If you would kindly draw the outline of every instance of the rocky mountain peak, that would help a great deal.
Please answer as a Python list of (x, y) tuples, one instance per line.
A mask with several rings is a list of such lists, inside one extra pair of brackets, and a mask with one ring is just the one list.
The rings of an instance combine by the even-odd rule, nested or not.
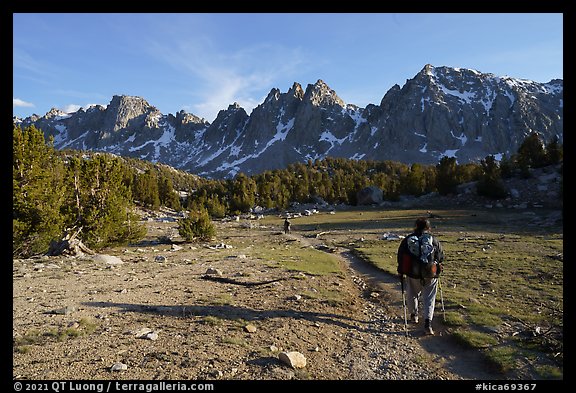
[(228, 118), (235, 116), (239, 113), (243, 116), (247, 116), (247, 115), (244, 109), (236, 102), (235, 102), (231, 104), (230, 104), (226, 110), (220, 110), (218, 113), (216, 118), (212, 124), (214, 126), (218, 124)]
[(420, 72), (422, 74), (429, 75), (433, 75), (435, 68), (434, 66), (430, 64), (426, 64)]
[(152, 107), (144, 98), (136, 96), (122, 95), (114, 95), (108, 107), (127, 107), (131, 106), (136, 107), (140, 106), (145, 107)]
[(235, 103), (230, 104), (227, 109), (229, 111), (235, 111), (241, 109), (243, 109), (238, 102), (233, 102)]
[(148, 113), (158, 111), (155, 107), (151, 106), (146, 100), (140, 97), (123, 95), (120, 96), (114, 95), (106, 111), (105, 127), (113, 131), (117, 131), (122, 129), (127, 128), (129, 122), (136, 118), (142, 117), (144, 118)]
[(339, 98), (335, 91), (330, 88), (323, 80), (319, 79), (315, 84), (308, 84), (303, 99), (309, 101), (315, 106), (327, 106), (338, 105), (345, 108), (345, 104), (343, 100)]
[(199, 117), (193, 114), (185, 112), (187, 111), (182, 110), (180, 110), (182, 111), (177, 112), (176, 117), (178, 124), (201, 123), (206, 123), (205, 119)]
[(299, 83), (295, 82), (294, 83), (290, 89), (289, 88), (288, 94), (289, 96), (297, 98), (301, 100), (303, 99), (304, 95), (304, 91)]
[(67, 116), (68, 114), (65, 112), (56, 108), (51, 108), (50, 111), (47, 112), (45, 116), (45, 118), (50, 119), (57, 117)]
[(268, 94), (264, 101), (264, 103), (268, 102), (272, 100), (278, 100), (281, 94), (279, 89), (277, 88), (272, 88)]

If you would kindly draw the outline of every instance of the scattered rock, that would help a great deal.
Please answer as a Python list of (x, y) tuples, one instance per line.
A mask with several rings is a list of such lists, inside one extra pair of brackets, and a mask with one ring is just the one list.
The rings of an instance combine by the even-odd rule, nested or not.
[(306, 359), (304, 355), (299, 352), (295, 351), (289, 352), (281, 352), (278, 356), (280, 361), (288, 365), (293, 368), (304, 368), (306, 365)]
[(53, 310), (48, 313), (62, 315), (67, 315), (72, 313), (76, 311), (76, 308), (73, 306), (65, 306), (65, 307)]
[(167, 258), (165, 256), (159, 255), (157, 256), (156, 256), (154, 260), (157, 262), (167, 262)]
[(152, 332), (153, 332), (153, 330), (148, 328), (140, 328), (140, 329), (129, 331), (126, 333), (133, 335), (137, 337), (142, 337)]
[(211, 267), (207, 269), (205, 274), (212, 274), (220, 276), (224, 275), (223, 274), (223, 272), (219, 269), (213, 268)]
[(245, 331), (250, 332), (248, 333), (253, 333), (257, 331), (257, 329), (255, 325), (251, 324), (246, 324), (248, 325), (244, 326)]
[(111, 265), (119, 265), (124, 263), (121, 259), (115, 256), (104, 254), (98, 254), (93, 257), (93, 261), (100, 263), (105, 263)]
[(213, 246), (208, 246), (209, 249), (232, 249), (233, 247), (233, 246), (225, 244), (226, 243), (220, 243)]
[(404, 236), (389, 232), (387, 232), (382, 235), (382, 240), (399, 240), (404, 238)]
[(158, 339), (158, 334), (155, 332), (151, 332), (147, 334), (140, 337), (141, 338), (150, 340), (154, 341)]
[(128, 369), (128, 366), (125, 364), (119, 362), (114, 364), (111, 367), (111, 371), (124, 371)]

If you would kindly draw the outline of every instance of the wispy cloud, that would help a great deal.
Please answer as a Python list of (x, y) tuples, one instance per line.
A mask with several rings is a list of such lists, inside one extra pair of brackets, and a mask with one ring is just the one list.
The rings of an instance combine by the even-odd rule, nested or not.
[(60, 109), (66, 113), (72, 113), (78, 111), (83, 106), (76, 104), (69, 104)]
[(210, 41), (201, 39), (193, 42), (189, 41), (178, 41), (169, 46), (165, 43), (155, 42), (149, 43), (148, 49), (153, 56), (165, 62), (200, 82), (198, 86), (194, 86), (194, 95), (199, 98), (198, 102), (184, 106), (192, 108), (193, 112), (212, 122), (219, 110), (227, 108), (230, 103), (237, 102), (249, 113), (255, 106), (259, 104), (270, 88), (274, 87), (280, 78), (285, 78), (295, 74), (305, 63), (305, 58), (298, 48), (286, 48), (279, 45), (259, 44), (241, 48), (229, 53), (224, 53), (215, 49)]
[(100, 105), (104, 106), (105, 107), (108, 105), (104, 104), (99, 104), (91, 103), (89, 104), (80, 105), (78, 104), (69, 104), (59, 108), (61, 110), (66, 113), (71, 113), (76, 112), (82, 108), (86, 110), (87, 109), (93, 106)]
[(13, 98), (13, 108), (18, 107), (34, 107), (36, 106), (32, 103), (22, 100), (18, 98)]
[(36, 59), (32, 56), (24, 51), (15, 49), (13, 51), (13, 65), (14, 69), (22, 69), (35, 74), (46, 75), (47, 73), (46, 66), (43, 62)]

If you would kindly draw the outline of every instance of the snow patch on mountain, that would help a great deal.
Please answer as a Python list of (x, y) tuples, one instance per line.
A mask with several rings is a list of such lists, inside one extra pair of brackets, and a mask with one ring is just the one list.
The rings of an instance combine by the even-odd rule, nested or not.
[(464, 133), (460, 133), (462, 134), (459, 136), (454, 135), (454, 131), (452, 129), (451, 131), (451, 135), (456, 139), (460, 140), (462, 146), (465, 146), (467, 141), (467, 138)]
[(276, 128), (276, 133), (271, 140), (267, 147), (271, 145), (277, 141), (284, 141), (289, 131), (293, 128), (295, 119), (291, 118), (286, 124), (283, 124), (280, 120)]
[(470, 105), (476, 98), (476, 93), (472, 92), (466, 92), (468, 91), (461, 92), (457, 90), (450, 89), (443, 85), (439, 85), (439, 87), (444, 93), (445, 94), (454, 96)]

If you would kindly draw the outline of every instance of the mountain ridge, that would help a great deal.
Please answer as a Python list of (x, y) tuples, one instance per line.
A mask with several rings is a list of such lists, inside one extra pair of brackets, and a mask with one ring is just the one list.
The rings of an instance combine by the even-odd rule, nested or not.
[(443, 66), (437, 67), (427, 64), (401, 87), (397, 83), (385, 93), (379, 105), (369, 104), (364, 108), (345, 103), (321, 78), (304, 88), (297, 81), (284, 94), (277, 88), (272, 88), (266, 98), (248, 114), (237, 102), (220, 111), (212, 123), (184, 111), (165, 115), (143, 98), (135, 96), (115, 95), (106, 107), (97, 105), (68, 114), (53, 108), (44, 117), (34, 115), (18, 122), (25, 126), (34, 125), (55, 138), (55, 147), (102, 151), (160, 162), (207, 177), (231, 177), (240, 172), (251, 174), (284, 167), (293, 162), (319, 159), (330, 156), (358, 159), (394, 160), (409, 163), (435, 163), (444, 155), (453, 156), (463, 163), (484, 158), (488, 155), (512, 154), (530, 132), (538, 132), (545, 141), (555, 136), (563, 140), (563, 82), (560, 78), (543, 83), (480, 72), (470, 69)]

